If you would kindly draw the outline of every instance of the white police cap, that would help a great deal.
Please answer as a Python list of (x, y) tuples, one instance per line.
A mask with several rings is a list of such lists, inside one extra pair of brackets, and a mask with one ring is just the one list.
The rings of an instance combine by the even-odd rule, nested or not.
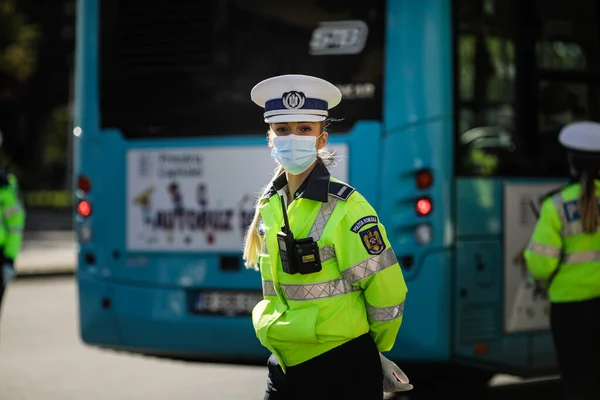
[(328, 81), (315, 77), (296, 74), (290, 74), (273, 77), (262, 81), (255, 85), (251, 92), (252, 101), (265, 109), (264, 118), (265, 123), (290, 122), (316, 122), (325, 120), (328, 116), (328, 110), (335, 107), (340, 103), (342, 95), (339, 89)]
[(600, 122), (576, 122), (568, 124), (562, 128), (559, 136), (559, 140), (562, 145), (568, 149), (585, 152), (600, 152)]

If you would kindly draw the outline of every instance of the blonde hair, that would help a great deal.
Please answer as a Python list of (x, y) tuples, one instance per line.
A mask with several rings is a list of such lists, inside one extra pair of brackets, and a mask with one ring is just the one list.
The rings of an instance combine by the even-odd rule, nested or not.
[[(258, 258), (263, 242), (264, 238), (260, 236), (259, 232), (260, 216), (260, 212), (259, 208), (262, 202), (262, 195), (268, 188), (272, 186), (274, 180), (285, 171), (280, 165), (275, 170), (273, 176), (267, 185), (260, 191), (255, 204), (255, 212), (251, 223), (247, 230), (244, 241), (243, 252), (243, 258), (245, 262), (246, 268), (250, 269), (259, 270), (258, 262)], [(337, 158), (335, 155), (324, 148), (319, 150), (317, 156), (318, 160), (324, 163), (328, 167), (334, 166)], [(327, 128), (331, 120), (326, 120), (321, 123), (321, 131), (324, 132)], [(267, 139), (274, 134), (270, 128), (267, 134)]]
[(595, 178), (590, 171), (583, 171), (580, 178), (581, 184), (581, 190), (579, 200), (579, 212), (584, 233), (594, 233), (598, 230), (599, 222), (599, 213), (595, 187)]

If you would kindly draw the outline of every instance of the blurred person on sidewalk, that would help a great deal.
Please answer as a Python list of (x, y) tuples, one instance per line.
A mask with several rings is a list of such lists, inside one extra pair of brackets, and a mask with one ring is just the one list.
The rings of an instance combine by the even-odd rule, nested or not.
[[(0, 310), (2, 305), (2, 301), (6, 286), (14, 279), (15, 275), (14, 263), (21, 249), (23, 237), (23, 230), (25, 218), (25, 211), (19, 196), (18, 181), (12, 173), (0, 168), (0, 216), (1, 220), (0, 229), (0, 259), (2, 267), (2, 274), (0, 274)], [(2, 144), (3, 136), (0, 130), (0, 147)]]

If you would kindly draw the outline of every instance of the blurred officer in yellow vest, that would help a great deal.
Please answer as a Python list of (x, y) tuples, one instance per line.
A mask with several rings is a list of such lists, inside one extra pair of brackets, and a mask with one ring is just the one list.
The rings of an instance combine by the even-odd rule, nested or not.
[[(15, 278), (14, 263), (20, 251), (22, 243), (24, 222), (25, 222), (25, 212), (20, 201), (18, 184), (15, 176), (7, 171), (0, 169), (0, 217), (2, 222), (0, 225), (0, 263), (2, 270), (2, 274), (0, 274), (0, 309), (6, 286)], [(0, 147), (2, 143), (2, 134), (0, 131)]]
[(253, 309), (253, 323), (260, 342), (273, 353), (268, 363), (267, 400), (286, 399), (328, 400), (333, 398), (371, 400), (382, 399), (384, 391), (403, 391), (412, 389), (405, 374), (392, 362), (379, 354), (393, 348), (402, 320), (407, 289), (400, 266), (374, 209), (353, 187), (332, 177), (326, 167), (332, 156), (324, 150), (328, 137), (326, 126), (327, 112), (341, 101), (341, 94), (337, 87), (322, 79), (303, 75), (284, 75), (262, 81), (253, 88), (251, 95), (253, 101), (265, 109), (264, 118), (269, 125), (268, 138), (272, 156), (280, 166), (258, 202), (255, 216), (246, 236), (244, 255), (247, 267), (259, 269), (262, 277), (264, 299)]
[(587, 400), (600, 398), (600, 198), (600, 124), (593, 122), (577, 122), (565, 126), (560, 132), (559, 141), (567, 150), (571, 173), (576, 181), (547, 196), (542, 205), (539, 219), (524, 256), (529, 270), (535, 279), (545, 282), (551, 304), (550, 321), (558, 363), (567, 394), (567, 399)]

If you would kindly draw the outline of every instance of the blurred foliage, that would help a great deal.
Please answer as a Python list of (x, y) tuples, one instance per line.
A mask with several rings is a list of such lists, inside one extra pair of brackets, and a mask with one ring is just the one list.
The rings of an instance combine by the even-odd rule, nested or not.
[(71, 157), (69, 143), (71, 126), (70, 107), (74, 44), (74, 0), (54, 0), (50, 1), (28, 0), (0, 0), (0, 130), (3, 134), (3, 143), (0, 149), (0, 166), (16, 174), (23, 191), (70, 189), (70, 167)]
[(69, 155), (67, 153), (69, 147), (68, 143), (70, 126), (71, 123), (69, 109), (65, 104), (54, 109), (44, 128), (43, 145), (43, 150), (41, 164), (49, 166), (60, 166), (64, 168), (54, 168), (46, 172), (46, 177), (53, 182), (60, 182), (65, 179), (64, 170)]
[(37, 47), (40, 30), (38, 25), (28, 23), (23, 15), (18, 13), (15, 6), (16, 0), (3, 0), (0, 4), (0, 34), (5, 44), (4, 48), (0, 50), (0, 71), (15, 77), (15, 79), (22, 82), (30, 76), (37, 66)]

